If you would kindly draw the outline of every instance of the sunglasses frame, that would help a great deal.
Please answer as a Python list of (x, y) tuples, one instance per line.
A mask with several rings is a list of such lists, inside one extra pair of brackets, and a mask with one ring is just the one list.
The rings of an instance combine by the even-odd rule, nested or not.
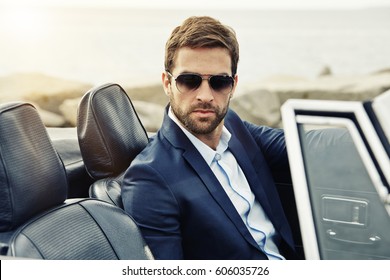
[[(202, 75), (195, 73), (182, 73), (175, 77), (173, 74), (168, 71), (166, 71), (167, 74), (175, 80), (176, 86), (177, 89), (180, 93), (185, 94), (189, 92), (197, 90), (201, 85), (201, 83), (195, 88), (190, 90), (186, 92), (182, 92), (179, 88), (178, 86), (177, 79), (182, 75), (192, 75), (200, 77), (203, 80), (208, 80), (209, 87), (215, 92), (220, 93), (222, 93), (221, 92), (213, 88), (210, 82), (210, 79), (214, 77), (219, 77), (230, 78), (232, 82), (231, 84), (230, 91), (222, 94), (226, 95), (231, 93), (234, 87), (235, 81), (233, 76), (225, 75), (214, 75), (206, 74)], [(204, 78), (204, 76), (209, 76), (206, 78)]]

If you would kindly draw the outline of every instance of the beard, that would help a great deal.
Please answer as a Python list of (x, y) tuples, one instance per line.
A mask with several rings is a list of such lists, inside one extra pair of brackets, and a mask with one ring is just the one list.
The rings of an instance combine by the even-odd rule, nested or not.
[[(173, 112), (181, 123), (187, 128), (187, 130), (196, 135), (204, 135), (209, 134), (215, 130), (224, 118), (227, 113), (229, 102), (225, 108), (215, 107), (209, 103), (199, 103), (190, 107), (186, 112), (177, 104), (171, 99), (171, 107)], [(213, 117), (202, 117), (198, 118), (193, 116), (191, 113), (198, 109), (209, 110), (213, 110), (215, 114)]]

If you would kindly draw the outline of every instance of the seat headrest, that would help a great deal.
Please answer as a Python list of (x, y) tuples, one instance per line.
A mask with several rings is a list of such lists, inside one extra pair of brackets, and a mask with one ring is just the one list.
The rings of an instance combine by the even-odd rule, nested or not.
[(21, 102), (14, 102), (0, 105), (0, 231), (7, 231), (15, 228), (33, 216), (47, 209), (60, 204), (66, 199), (68, 186), (66, 174), (64, 167), (50, 140), (45, 127), (37, 111), (33, 105)]
[(81, 152), (86, 169), (92, 178), (99, 179), (107, 177), (116, 176), (126, 170), (135, 156), (148, 144), (148, 135), (139, 118), (130, 99), (122, 87), (117, 84), (110, 83), (92, 89), (83, 96), (78, 107), (77, 128), (78, 138)]

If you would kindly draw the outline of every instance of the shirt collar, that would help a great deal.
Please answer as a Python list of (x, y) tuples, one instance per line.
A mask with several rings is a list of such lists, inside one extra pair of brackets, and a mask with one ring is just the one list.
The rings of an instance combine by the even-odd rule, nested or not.
[(169, 106), (168, 115), (180, 128), (203, 157), (208, 165), (210, 166), (214, 159), (216, 154), (223, 154), (228, 148), (228, 143), (231, 137), (231, 134), (225, 126), (223, 126), (222, 134), (218, 145), (216, 150), (214, 150), (200, 140), (187, 130), (180, 122), (172, 111), (171, 107)]

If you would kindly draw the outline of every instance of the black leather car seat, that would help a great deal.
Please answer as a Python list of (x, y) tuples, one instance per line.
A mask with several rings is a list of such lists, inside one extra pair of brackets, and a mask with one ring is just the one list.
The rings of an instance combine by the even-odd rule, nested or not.
[[(18, 102), (0, 105), (0, 235), (3, 243), (8, 244), (7, 256), (40, 259), (58, 259), (62, 260), (71, 259), (154, 259), (133, 219), (121, 209), (106, 202), (91, 198), (67, 199), (68, 182), (64, 166), (54, 148), (37, 111), (31, 104)], [(6, 251), (4, 246), (2, 254)], [(5, 242), (5, 237), (10, 239)]]
[(89, 90), (82, 98), (78, 110), (77, 126), (79, 143), (82, 157), (86, 168), (91, 177), (96, 180), (90, 187), (89, 192), (90, 197), (97, 198), (104, 200), (123, 208), (121, 197), (121, 183), (124, 173), (134, 158), (147, 144), (149, 140), (147, 133), (140, 120), (129, 97), (121, 86), (117, 84), (109, 83)]

